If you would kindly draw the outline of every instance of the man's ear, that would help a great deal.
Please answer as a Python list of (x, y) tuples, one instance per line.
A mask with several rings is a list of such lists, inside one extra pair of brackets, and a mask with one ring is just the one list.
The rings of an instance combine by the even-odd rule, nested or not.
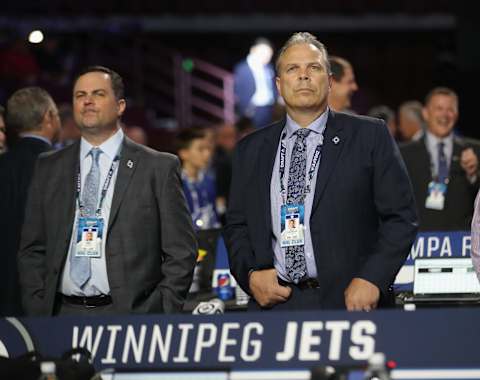
[(126, 108), (126, 101), (125, 99), (121, 99), (117, 101), (117, 114), (119, 117), (122, 116)]
[(276, 77), (275, 81), (277, 90), (279, 95), (282, 96), (281, 91), (280, 83), (280, 79), (279, 76), (276, 76)]

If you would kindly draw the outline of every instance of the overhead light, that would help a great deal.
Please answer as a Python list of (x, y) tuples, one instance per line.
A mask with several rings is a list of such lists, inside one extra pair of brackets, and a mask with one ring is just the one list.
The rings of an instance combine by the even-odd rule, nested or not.
[(28, 41), (33, 44), (37, 44), (42, 42), (44, 40), (44, 36), (41, 30), (35, 30), (31, 32), (28, 37)]

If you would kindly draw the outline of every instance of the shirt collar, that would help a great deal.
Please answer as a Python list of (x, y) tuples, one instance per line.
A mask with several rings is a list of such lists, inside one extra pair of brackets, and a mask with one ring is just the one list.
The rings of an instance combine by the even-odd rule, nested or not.
[(250, 54), (249, 54), (246, 59), (247, 63), (251, 69), (257, 69), (257, 70), (262, 68), (266, 65), (264, 65), (256, 59)]
[(181, 174), (182, 179), (187, 182), (191, 184), (199, 183), (203, 182), (205, 176), (205, 172), (206, 171), (202, 170), (199, 172), (196, 180), (191, 180), (184, 169), (182, 169)]
[(443, 142), (446, 149), (452, 146), (453, 146), (453, 139), (454, 135), (452, 131), (448, 136), (441, 138), (437, 136), (436, 136), (427, 130), (425, 134), (426, 138), (427, 145), (432, 149), (436, 149), (438, 147), (438, 143)]
[[(324, 130), (325, 130), (329, 112), (328, 106), (325, 111), (316, 119), (309, 125), (308, 124), (307, 129), (310, 129), (312, 132), (323, 135)], [(287, 139), (293, 137), (297, 130), (303, 128), (297, 124), (287, 113), (286, 127)]]
[[(107, 155), (109, 159), (113, 161), (118, 152), (124, 138), (124, 133), (120, 127), (117, 132), (105, 141), (98, 147)], [(82, 137), (81, 139), (80, 156), (81, 160), (84, 160), (94, 146), (87, 141), (87, 140)]]
[(32, 138), (40, 140), (46, 143), (51, 146), (52, 144), (52, 143), (48, 138), (34, 134), (24, 133), (20, 135), (23, 138)]

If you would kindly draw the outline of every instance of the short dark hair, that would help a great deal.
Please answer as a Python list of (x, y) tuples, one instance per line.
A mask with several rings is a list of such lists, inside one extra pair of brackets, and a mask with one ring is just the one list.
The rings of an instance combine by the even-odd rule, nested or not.
[(111, 69), (103, 66), (95, 65), (97, 66), (90, 66), (83, 69), (76, 75), (74, 81), (74, 86), (80, 77), (88, 73), (94, 72), (98, 72), (107, 74), (110, 76), (112, 88), (115, 96), (116, 100), (124, 99), (125, 95), (125, 91), (123, 79), (118, 73)]
[(3, 117), (5, 113), (5, 109), (1, 104), (0, 106), (0, 116)]
[(332, 75), (333, 79), (337, 82), (341, 81), (341, 80), (345, 74), (345, 71), (347, 67), (351, 67), (351, 64), (346, 59), (336, 56), (330, 56), (329, 61)]
[(206, 133), (204, 128), (194, 127), (188, 127), (190, 128), (185, 128), (180, 131), (177, 135), (175, 140), (175, 144), (176, 152), (178, 152), (183, 149), (188, 149), (194, 140), (206, 138)]
[(9, 128), (11, 128), (19, 133), (38, 130), (41, 128), (41, 124), (46, 113), (56, 107), (54, 102), (49, 93), (41, 87), (27, 87), (16, 91), (15, 93), (11, 95), (7, 102), (5, 122)]
[(427, 93), (425, 100), (425, 106), (427, 106), (433, 97), (437, 95), (442, 95), (454, 97), (458, 105), (458, 97), (457, 93), (453, 90), (447, 87), (436, 87)]

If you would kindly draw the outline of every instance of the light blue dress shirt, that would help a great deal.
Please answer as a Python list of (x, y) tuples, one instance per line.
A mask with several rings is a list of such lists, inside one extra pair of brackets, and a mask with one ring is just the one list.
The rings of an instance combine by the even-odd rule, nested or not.
[(439, 157), (438, 152), (438, 144), (443, 141), (444, 144), (444, 152), (446, 157), (448, 168), (450, 168), (453, 151), (454, 134), (452, 132), (447, 136), (443, 138), (439, 138), (428, 131), (426, 131), (425, 138), (426, 146), (431, 158), (431, 168), (432, 178), (436, 178), (438, 174), (438, 161)]
[[(86, 296), (91, 296), (110, 293), (106, 266), (105, 249), (111, 205), (118, 171), (118, 164), (117, 164), (109, 187), (102, 205), (101, 216), (104, 220), (104, 227), (102, 241), (101, 254), (101, 258), (91, 258), (91, 276), (83, 288), (79, 288), (70, 278), (70, 257), (73, 245), (76, 245), (77, 237), (77, 222), (80, 215), (78, 207), (78, 201), (76, 201), (76, 208), (68, 254), (65, 264), (60, 284), (60, 292), (65, 295)], [(116, 133), (98, 147), (103, 151), (99, 157), (100, 175), (99, 197), (109, 171), (115, 157), (118, 153), (124, 138), (124, 133), (120, 128)], [(82, 193), (86, 177), (92, 165), (92, 158), (89, 154), (90, 150), (94, 147), (82, 137), (80, 144), (80, 156), (81, 188)]]
[[(281, 208), (283, 201), (281, 192), (279, 166), (281, 141), (279, 143), (276, 158), (274, 165), (270, 187), (272, 231), (273, 231), (272, 246), (274, 253), (274, 265), (279, 277), (286, 281), (289, 281), (286, 274), (285, 263), (285, 250), (280, 246), (281, 234)], [(305, 254), (308, 278), (317, 278), (317, 271), (313, 247), (310, 230), (310, 219), (316, 185), (316, 181), (318, 170), (321, 164), (321, 157), (310, 185), (311, 191), (307, 193), (304, 202), (305, 210), (304, 231), (305, 243), (304, 250)], [(312, 131), (307, 138), (307, 149), (306, 186), (308, 183), (308, 172), (311, 166), (312, 159), (317, 145), (323, 143), (323, 136), (328, 116), (328, 109), (307, 127)], [(286, 148), (284, 184), (284, 188), (287, 189), (288, 181), (288, 175), (292, 152), (296, 138), (295, 132), (301, 127), (290, 118), (288, 114), (284, 131), (287, 134), (284, 141)]]

